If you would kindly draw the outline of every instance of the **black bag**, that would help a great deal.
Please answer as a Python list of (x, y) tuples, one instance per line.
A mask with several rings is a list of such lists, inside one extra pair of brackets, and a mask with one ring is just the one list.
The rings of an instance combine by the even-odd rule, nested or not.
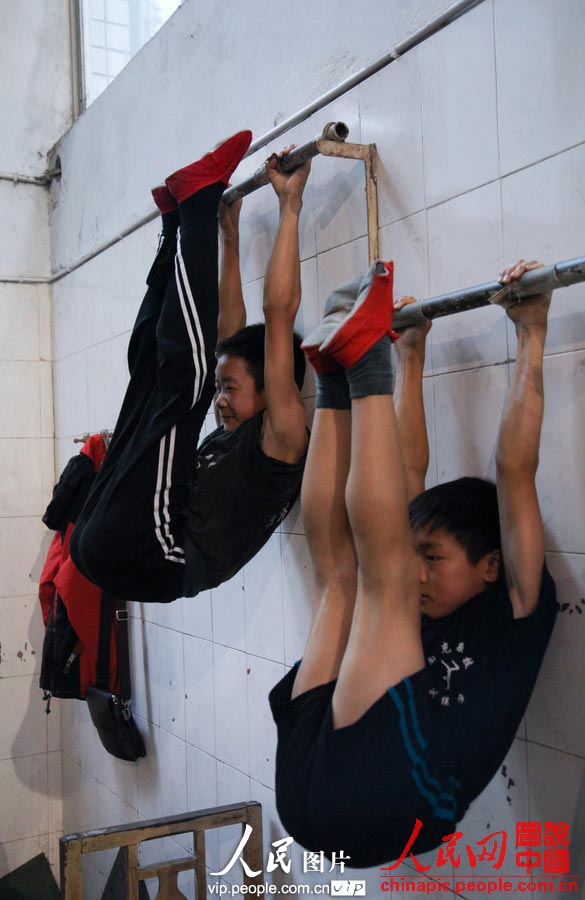
[[(143, 739), (133, 718), (130, 706), (131, 690), (128, 643), (128, 614), (123, 601), (116, 601), (104, 592), (103, 597), (97, 677), (99, 684), (89, 686), (86, 693), (86, 700), (93, 723), (104, 747), (110, 754), (122, 760), (133, 761), (146, 755)], [(115, 616), (118, 659), (120, 693), (117, 694), (108, 689), (109, 677), (109, 626), (110, 617), (108, 608), (113, 604), (117, 607)]]

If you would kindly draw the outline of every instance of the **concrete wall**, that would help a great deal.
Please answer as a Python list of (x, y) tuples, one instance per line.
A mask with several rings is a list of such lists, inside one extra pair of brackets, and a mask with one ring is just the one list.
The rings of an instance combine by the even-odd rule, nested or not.
[[(585, 63), (581, 44), (585, 15), (583, 0), (485, 0), (476, 9), (278, 141), (300, 143), (333, 118), (348, 122), (351, 140), (378, 143), (381, 166), (379, 189), (382, 254), (396, 261), (397, 290), (424, 297), (488, 280), (519, 255), (555, 261), (584, 253), (585, 119), (579, 114)], [(284, 835), (275, 810), (273, 788), (275, 735), (266, 700), (269, 689), (301, 653), (309, 624), (313, 586), (302, 519), (296, 509), (253, 562), (222, 588), (166, 606), (132, 607), (134, 706), (149, 752), (137, 765), (119, 763), (102, 751), (82, 704), (62, 703), (64, 828), (89, 828), (254, 797), (264, 805), (266, 845)], [(59, 144), (65, 177), (54, 193), (54, 266), (65, 264), (115, 234), (148, 209), (148, 187), (230, 131), (248, 124), (259, 134), (392, 44), (416, 19), (418, 25), (438, 9), (436, 4), (373, 3), (366, 17), (356, 4), (320, 4), (282, 20), (275, 8), (211, 4), (204, 10), (188, 1)], [(565, 821), (571, 824), (573, 872), (583, 874), (585, 739), (582, 692), (585, 652), (583, 508), (585, 481), (579, 455), (585, 438), (585, 291), (581, 285), (554, 296), (545, 366), (547, 404), (538, 484), (547, 528), (547, 557), (564, 605), (536, 691), (502, 771), (472, 807), (461, 827), (471, 845), (496, 828), (508, 830), (507, 871), (513, 872), (516, 821)], [(53, 313), (57, 456), (60, 467), (74, 450), (73, 435), (113, 425), (126, 383), (124, 352), (147, 268), (156, 244), (156, 225), (152, 223), (55, 285)], [(502, 311), (491, 308), (436, 322), (430, 335), (425, 390), (431, 441), (430, 484), (464, 474), (493, 475), (496, 433), (517, 346)], [(307, 189), (302, 228), (303, 301), (298, 324), (303, 332), (316, 322), (331, 288), (367, 266), (366, 223), (361, 164), (318, 158)], [(265, 265), (276, 224), (275, 202), (268, 188), (244, 201), (242, 263), (250, 322), (258, 318)], [(231, 832), (208, 839), (209, 867), (226, 863), (237, 840)], [(88, 860), (88, 897), (99, 897), (112, 855)], [(442, 881), (457, 874), (452, 865), (435, 868), (436, 853), (421, 858)], [(241, 164), (242, 177), (259, 165), (271, 147)], [(292, 880), (308, 882), (296, 853)], [(379, 871), (367, 873), (373, 897), (378, 891)], [(182, 855), (171, 841), (161, 852)], [(194, 888), (185, 875), (185, 891), (192, 898)]]
[[(47, 718), (37, 682), (43, 633), (40, 609), (36, 597), (39, 566), (47, 544), (46, 530), (39, 519), (49, 498), (54, 478), (54, 466), (50, 292), (47, 285), (21, 285), (2, 282), (6, 277), (41, 277), (49, 275), (49, 196), (45, 188), (1, 180), (0, 265), (0, 524), (0, 708), (2, 716), (0, 731), (0, 876), (44, 850), (56, 868), (58, 838), (62, 830), (60, 727), (58, 707)], [(70, 124), (71, 97), (69, 59), (68, 2), (19, 4), (10, 0), (4, 4), (0, 37), (0, 94), (2, 102), (0, 173), (36, 176), (44, 174), (48, 150)]]

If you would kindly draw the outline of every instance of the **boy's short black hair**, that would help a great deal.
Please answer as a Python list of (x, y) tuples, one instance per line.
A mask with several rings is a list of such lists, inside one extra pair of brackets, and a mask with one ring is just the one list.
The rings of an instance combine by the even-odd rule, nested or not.
[[(265, 338), (265, 323), (258, 323), (244, 327), (226, 339), (219, 342), (216, 348), (216, 356), (224, 355), (243, 358), (250, 374), (254, 379), (256, 390), (260, 393), (264, 388)], [(301, 347), (301, 337), (294, 331), (293, 336), (294, 360), (294, 378), (298, 388), (302, 388), (305, 372), (305, 357)]]
[(488, 480), (472, 477), (464, 477), (430, 488), (412, 500), (409, 506), (409, 514), (411, 529), (415, 531), (430, 524), (431, 531), (441, 528), (453, 536), (465, 551), (471, 564), (476, 565), (483, 556), (501, 547), (501, 542), (496, 484)]

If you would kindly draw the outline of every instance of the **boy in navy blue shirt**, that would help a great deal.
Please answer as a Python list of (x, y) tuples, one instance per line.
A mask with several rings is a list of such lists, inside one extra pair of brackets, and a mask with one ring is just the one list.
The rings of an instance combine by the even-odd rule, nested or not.
[[(535, 484), (544, 401), (542, 366), (550, 296), (536, 295), (506, 309), (518, 336), (517, 363), (501, 420), (496, 459), (497, 484), (470, 477), (423, 491), (429, 456), (422, 393), (425, 340), (430, 324), (407, 330), (396, 344), (400, 376), (395, 407), (390, 341), (392, 320), (392, 263), (376, 263), (360, 285), (346, 285), (328, 300), (324, 322), (302, 345), (317, 374), (317, 407), (302, 491), (303, 515), (318, 589), (316, 610), (304, 657), (271, 692), (271, 704), (278, 731), (276, 790), (278, 811), (288, 832), (309, 850), (347, 851), (352, 866), (375, 866), (396, 858), (406, 849), (420, 852), (438, 846), (497, 771), (512, 742), (528, 702), (551, 633), (556, 611), (555, 590), (544, 564), (544, 535)], [(540, 264), (520, 261), (500, 274), (504, 285)]]

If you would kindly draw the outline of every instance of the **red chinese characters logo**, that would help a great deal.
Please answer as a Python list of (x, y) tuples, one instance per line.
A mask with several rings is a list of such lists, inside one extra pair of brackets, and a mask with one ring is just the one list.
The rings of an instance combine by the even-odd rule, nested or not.
[[(564, 874), (569, 872), (569, 827), (567, 823), (559, 822), (518, 822), (516, 826), (516, 867), (525, 868), (530, 875), (532, 868), (544, 866), (544, 872), (548, 874)], [(465, 842), (463, 831), (458, 831), (445, 835), (442, 839), (442, 846), (438, 847), (435, 868), (450, 864), (457, 870), (463, 861), (474, 870), (479, 862), (488, 862), (493, 870), (501, 870), (506, 856), (508, 836), (506, 830), (494, 831), (472, 844)], [(433, 866), (422, 864), (411, 850), (422, 828), (422, 821), (417, 819), (411, 834), (400, 856), (392, 865), (380, 869), (384, 872), (392, 872), (408, 859), (419, 873), (423, 874), (429, 871)]]
[(543, 867), (544, 873), (549, 874), (567, 874), (570, 868), (569, 847), (569, 824), (564, 822), (518, 822), (516, 826), (516, 865), (520, 868), (524, 868), (530, 874), (535, 867)]

